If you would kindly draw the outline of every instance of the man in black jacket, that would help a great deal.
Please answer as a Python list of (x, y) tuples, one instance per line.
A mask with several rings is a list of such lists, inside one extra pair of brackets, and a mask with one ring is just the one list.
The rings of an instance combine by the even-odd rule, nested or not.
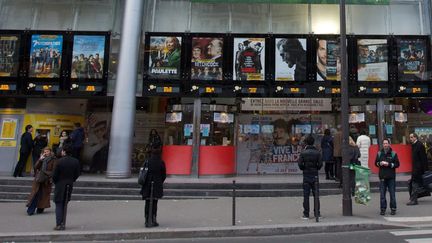
[(391, 149), (389, 140), (384, 138), (383, 143), (383, 147), (378, 153), (376, 157), (375, 164), (379, 168), (380, 188), (380, 215), (384, 215), (387, 207), (386, 194), (386, 190), (388, 189), (390, 196), (390, 201), (391, 215), (395, 215), (397, 206), (396, 203), (395, 189), (396, 189), (395, 181), (396, 175), (396, 169), (400, 165), (397, 154)]
[(427, 169), (428, 162), (427, 161), (427, 157), (424, 145), (418, 140), (418, 136), (416, 133), (412, 133), (409, 138), (412, 144), (412, 172), (411, 181), (412, 189), (410, 197), (410, 201), (406, 204), (410, 206), (418, 204), (418, 195), (421, 190), (423, 183), (422, 176)]
[(32, 133), (33, 129), (32, 125), (27, 125), (25, 128), (26, 132), (23, 133), (21, 137), (21, 141), (20, 156), (14, 171), (13, 176), (16, 177), (22, 177), (23, 170), (30, 154), (33, 148), (33, 142)]
[(62, 158), (57, 161), (55, 168), (53, 172), (52, 179), (55, 185), (54, 197), (54, 201), (56, 205), (56, 226), (53, 230), (65, 230), (65, 211), (67, 204), (70, 199), (72, 193), (73, 183), (76, 181), (80, 174), (80, 166), (79, 161), (75, 158), (71, 156), (72, 152), (72, 147), (69, 145), (63, 145), (61, 153)]
[[(305, 140), (306, 146), (304, 151), (300, 155), (298, 163), (299, 168), (303, 171), (303, 190), (304, 198), (303, 205), (304, 209), (303, 214), (303, 219), (309, 219), (309, 199), (310, 193), (312, 190), (313, 195), (318, 197), (318, 191), (316, 193), (314, 189), (315, 188), (318, 190), (318, 172), (321, 168), (323, 164), (321, 158), (321, 154), (318, 150), (314, 145), (314, 139), (310, 134)], [(320, 217), (320, 212), (319, 197), (318, 200), (318, 204), (314, 210), (318, 215), (315, 213), (315, 217)]]

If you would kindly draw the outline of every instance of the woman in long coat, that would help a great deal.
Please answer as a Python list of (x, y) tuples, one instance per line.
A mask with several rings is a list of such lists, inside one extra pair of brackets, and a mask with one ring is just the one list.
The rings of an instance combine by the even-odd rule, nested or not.
[[(29, 216), (33, 215), (37, 207), (37, 213), (42, 213), (45, 208), (50, 208), (50, 196), (52, 188), (52, 183), (51, 176), (54, 168), (55, 162), (55, 157), (50, 147), (45, 147), (42, 152), (38, 160), (35, 165), (35, 177), (32, 183), (32, 190), (28, 198), (26, 206), (28, 207), (27, 212)], [(46, 174), (46, 178), (43, 182), (39, 182), (42, 173)]]
[(322, 159), (325, 163), (325, 166), (326, 180), (333, 180), (335, 179), (334, 174), (334, 163), (333, 150), (334, 146), (333, 139), (330, 133), (330, 129), (325, 129), (324, 134), (324, 135), (321, 141)]
[[(166, 178), (166, 169), (164, 161), (161, 158), (161, 146), (159, 142), (158, 144), (151, 146), (151, 156), (148, 160), (148, 170), (146, 179), (144, 184), (141, 189), (142, 200), (145, 200), (145, 226), (148, 227), (159, 226), (156, 220), (157, 214), (157, 207), (158, 199), (163, 198), (163, 184)], [(150, 212), (151, 185), (153, 181), (153, 196), (152, 194), (153, 202), (151, 215), (152, 219), (151, 225), (149, 220)]]
[[(359, 148), (352, 137), (350, 135), (349, 137), (349, 150), (348, 148), (349, 154), (350, 164), (355, 165), (361, 165), (359, 159), (361, 156)], [(355, 188), (355, 172), (354, 170), (350, 170), (351, 188), (351, 195), (354, 196)]]

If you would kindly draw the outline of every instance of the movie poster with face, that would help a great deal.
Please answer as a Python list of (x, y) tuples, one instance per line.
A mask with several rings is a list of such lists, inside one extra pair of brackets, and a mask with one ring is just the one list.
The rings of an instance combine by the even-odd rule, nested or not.
[(179, 78), (180, 74), (181, 58), (181, 52), (182, 38), (177, 36), (151, 36), (150, 39), (149, 62), (149, 76), (155, 78)]
[(18, 72), (19, 60), (18, 61), (19, 53), (20, 41), (20, 37), (16, 35), (8, 35), (0, 35), (0, 77), (16, 77)]
[(234, 38), (234, 75), (233, 79), (241, 81), (260, 81), (264, 80), (265, 72), (265, 38)]
[(360, 39), (357, 41), (358, 59), (357, 57), (358, 65), (358, 81), (388, 81), (388, 47), (386, 39)]
[(224, 41), (223, 38), (213, 38), (193, 37), (192, 42), (191, 74), (191, 80), (222, 80), (223, 74), (223, 45)]
[(105, 36), (76, 35), (75, 34), (73, 42), (73, 50), (71, 70), (71, 78), (86, 79), (102, 79), (103, 75), (104, 58), (105, 46)]
[(295, 38), (276, 38), (275, 41), (276, 46), (275, 61), (275, 81), (306, 81), (306, 66), (307, 62), (306, 47), (306, 38), (299, 39)]
[(63, 39), (63, 35), (43, 35), (35, 34), (31, 36), (30, 60), (29, 77), (36, 78), (59, 78), (60, 76), (62, 57)]
[(427, 65), (426, 54), (426, 41), (422, 39), (397, 39), (398, 61), (398, 79), (401, 81), (415, 81), (426, 80), (428, 79), (426, 69)]
[(336, 40), (332, 40), (318, 39), (317, 42), (316, 58), (317, 60), (317, 81), (340, 81), (341, 78), (340, 73), (340, 53), (339, 42)]

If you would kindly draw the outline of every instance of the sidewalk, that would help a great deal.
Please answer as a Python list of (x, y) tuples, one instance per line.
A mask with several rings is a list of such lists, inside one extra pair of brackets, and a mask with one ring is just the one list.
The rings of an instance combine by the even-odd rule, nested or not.
[(408, 199), (407, 192), (397, 192), (398, 210), (396, 217), (387, 215), (383, 217), (379, 215), (379, 194), (372, 194), (372, 200), (368, 206), (360, 205), (353, 203), (353, 216), (342, 216), (342, 200), (341, 195), (321, 197), (321, 213), (323, 217), (318, 223), (313, 219), (305, 220), (301, 219), (302, 211), (302, 198), (296, 197), (268, 198), (237, 198), (236, 226), (232, 226), (232, 198), (225, 198), (198, 200), (163, 200), (159, 201), (158, 220), (160, 227), (152, 228), (145, 228), (143, 212), (144, 206), (144, 201), (72, 201), (69, 205), (66, 231), (56, 232), (52, 230), (55, 220), (54, 207), (50, 208), (44, 214), (31, 216), (27, 216), (24, 203), (0, 203), (0, 241), (52, 241), (109, 240), (163, 238), (209, 237), (257, 235), (296, 234), (318, 232), (331, 232), (410, 227), (413, 223), (407, 221), (421, 221), (432, 226), (432, 212), (431, 208), (432, 198), (423, 198), (419, 200), (419, 205), (410, 207), (405, 205)]

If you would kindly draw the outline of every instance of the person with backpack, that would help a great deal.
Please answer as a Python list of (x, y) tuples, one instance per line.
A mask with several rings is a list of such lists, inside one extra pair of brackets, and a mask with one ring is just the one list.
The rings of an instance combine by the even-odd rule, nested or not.
[(396, 192), (395, 194), (396, 186), (396, 168), (398, 168), (400, 164), (397, 154), (391, 148), (389, 139), (383, 139), (383, 147), (377, 154), (375, 161), (375, 165), (379, 168), (380, 190), (380, 215), (385, 215), (386, 209), (387, 207), (386, 194), (387, 188), (390, 196), (390, 203), (391, 215), (395, 215), (397, 206), (396, 203)]

